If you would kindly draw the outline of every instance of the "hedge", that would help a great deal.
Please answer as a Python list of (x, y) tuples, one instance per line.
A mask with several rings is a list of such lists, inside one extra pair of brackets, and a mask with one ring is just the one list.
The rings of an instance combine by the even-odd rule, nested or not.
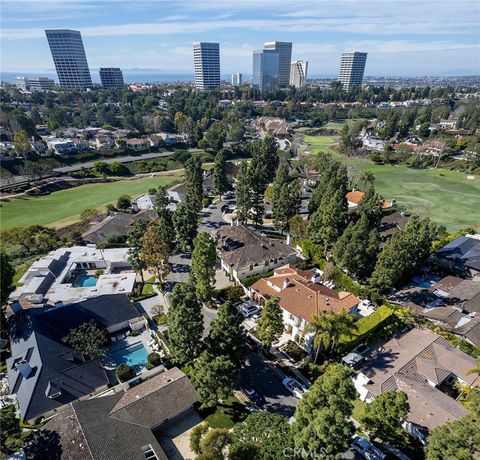
[(339, 349), (344, 350), (351, 348), (368, 337), (369, 338), (378, 330), (385, 327), (396, 318), (395, 311), (385, 305), (378, 308), (375, 312), (368, 316), (361, 318), (356, 322), (357, 328), (349, 336), (341, 335), (338, 345)]
[(255, 275), (247, 277), (242, 283), (244, 286), (248, 287), (252, 286), (255, 282), (263, 278), (267, 278), (273, 275), (273, 271), (270, 271), (270, 272), (263, 274)]
[(126, 364), (122, 363), (117, 367), (116, 372), (116, 376), (119, 381), (122, 382), (128, 381), (136, 376), (136, 373), (134, 369), (130, 366)]

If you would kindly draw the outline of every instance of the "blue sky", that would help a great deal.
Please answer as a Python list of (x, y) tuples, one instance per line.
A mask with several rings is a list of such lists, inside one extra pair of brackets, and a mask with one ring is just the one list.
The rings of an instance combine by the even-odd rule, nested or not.
[(480, 40), (479, 31), (480, 3), (476, 0), (190, 0), (128, 0), (91, 1), (87, 0), (1, 0), (1, 68), (7, 72), (43, 72), (54, 69), (44, 32), (45, 28), (68, 28), (81, 30), (90, 68), (117, 66), (124, 69), (141, 68), (176, 73), (193, 73), (192, 43), (199, 41), (215, 41), (221, 43), (221, 74), (236, 72), (251, 73), (253, 50), (262, 47), (265, 41), (293, 41), (293, 59), (308, 59), (310, 75), (335, 75), (338, 69), (340, 52), (350, 50), (369, 52), (366, 75), (439, 75), (480, 74)]

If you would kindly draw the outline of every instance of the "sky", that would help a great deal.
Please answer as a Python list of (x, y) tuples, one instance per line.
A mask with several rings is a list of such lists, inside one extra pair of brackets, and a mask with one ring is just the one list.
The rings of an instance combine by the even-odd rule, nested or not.
[(480, 2), (476, 0), (170, 0), (105, 0), (101, 1), (81, 0), (0, 0), (1, 30), (1, 68), (3, 72), (47, 72), (55, 69), (43, 29), (67, 28), (81, 31), (91, 72), (100, 67), (119, 67), (123, 69), (152, 69), (161, 72), (193, 74), (192, 43), (200, 41), (220, 42), (222, 76), (238, 71), (248, 75), (252, 73), (252, 50), (262, 48), (265, 41), (293, 41), (292, 59), (309, 60), (309, 76), (336, 76), (341, 52), (354, 50), (368, 52), (366, 76), (480, 75)]

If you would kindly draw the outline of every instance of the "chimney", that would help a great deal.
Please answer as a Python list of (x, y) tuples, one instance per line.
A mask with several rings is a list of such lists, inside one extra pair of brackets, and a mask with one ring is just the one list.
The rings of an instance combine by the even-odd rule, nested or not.
[(289, 278), (285, 278), (284, 281), (283, 285), (283, 289), (287, 289), (285, 288), (289, 287)]
[(291, 241), (291, 237), (290, 233), (287, 233), (286, 242), (287, 245), (290, 245)]
[(312, 273), (311, 280), (312, 283), (316, 284), (320, 283), (320, 276), (317, 272), (313, 272), (315, 273)]

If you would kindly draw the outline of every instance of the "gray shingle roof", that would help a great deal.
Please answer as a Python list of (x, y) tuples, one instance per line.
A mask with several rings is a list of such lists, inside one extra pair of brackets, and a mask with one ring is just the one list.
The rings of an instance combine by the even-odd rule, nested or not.
[(465, 267), (480, 271), (480, 238), (474, 238), (469, 235), (462, 235), (439, 250), (435, 253), (435, 257), (447, 260), (451, 263), (458, 267), (464, 266)]

